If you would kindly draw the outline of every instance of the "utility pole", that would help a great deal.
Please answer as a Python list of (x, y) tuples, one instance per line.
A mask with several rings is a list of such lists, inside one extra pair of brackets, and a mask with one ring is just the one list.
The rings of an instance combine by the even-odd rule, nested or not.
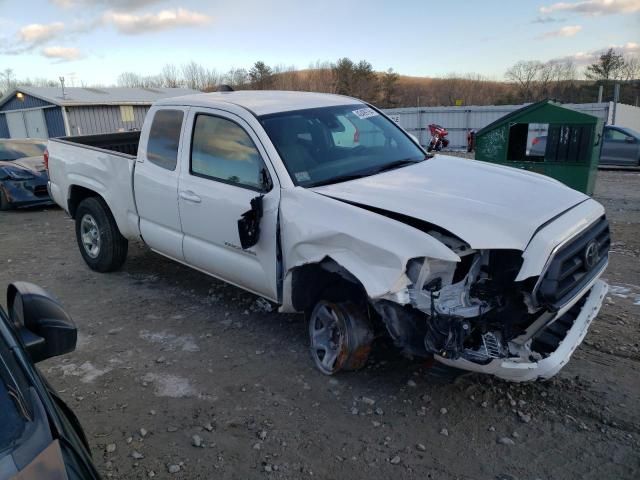
[(614, 93), (613, 106), (612, 121), (612, 125), (616, 125), (616, 121), (617, 103), (619, 102), (620, 90), (620, 84), (618, 83), (614, 85)]

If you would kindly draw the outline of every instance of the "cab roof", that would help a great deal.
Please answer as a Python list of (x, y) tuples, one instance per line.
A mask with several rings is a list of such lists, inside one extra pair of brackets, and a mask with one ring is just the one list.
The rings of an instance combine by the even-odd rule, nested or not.
[(285, 91), (247, 90), (241, 91), (206, 93), (169, 98), (158, 101), (155, 105), (174, 105), (208, 107), (214, 108), (227, 104), (233, 104), (244, 108), (259, 116), (283, 112), (322, 107), (346, 105), (351, 105), (364, 102), (350, 97), (332, 94), (292, 91)]

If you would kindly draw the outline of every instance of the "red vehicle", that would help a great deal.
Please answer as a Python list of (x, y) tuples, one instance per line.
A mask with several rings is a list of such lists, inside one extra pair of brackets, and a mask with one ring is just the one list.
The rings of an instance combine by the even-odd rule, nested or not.
[(431, 136), (431, 140), (427, 148), (427, 152), (436, 151), (440, 151), (445, 148), (449, 145), (449, 140), (445, 137), (449, 134), (445, 127), (435, 124), (428, 125)]

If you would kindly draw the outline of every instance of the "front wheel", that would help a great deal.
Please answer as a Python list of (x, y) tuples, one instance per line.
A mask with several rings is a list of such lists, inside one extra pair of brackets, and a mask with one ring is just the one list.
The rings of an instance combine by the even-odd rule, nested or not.
[(323, 374), (333, 375), (343, 370), (358, 370), (366, 364), (370, 353), (374, 336), (370, 323), (363, 308), (351, 302), (333, 302), (325, 300), (319, 300), (309, 315), (310, 352), (316, 366)]
[(76, 211), (76, 238), (83, 259), (91, 269), (100, 272), (108, 272), (116, 270), (123, 264), (126, 258), (128, 249), (128, 241), (122, 236), (112, 215), (104, 200), (98, 197), (89, 197), (82, 201)]

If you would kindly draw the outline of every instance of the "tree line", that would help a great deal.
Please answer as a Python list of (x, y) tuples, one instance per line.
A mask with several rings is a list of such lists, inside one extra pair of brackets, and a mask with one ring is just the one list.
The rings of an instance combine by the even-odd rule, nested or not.
[[(365, 60), (355, 61), (345, 57), (332, 62), (315, 62), (305, 69), (282, 65), (271, 66), (262, 61), (257, 61), (249, 68), (235, 68), (222, 72), (192, 61), (183, 65), (167, 64), (156, 75), (141, 75), (135, 72), (124, 72), (117, 77), (117, 85), (124, 87), (184, 87), (206, 92), (217, 90), (220, 84), (226, 84), (237, 90), (252, 89), (295, 90), (342, 94), (360, 98), (384, 108), (418, 106), (481, 105), (518, 104), (549, 98), (565, 103), (596, 102), (600, 85), (604, 88), (603, 101), (612, 100), (614, 83), (622, 84), (620, 102), (637, 105), (640, 94), (640, 60), (636, 57), (625, 57), (611, 48), (581, 72), (572, 61), (520, 61), (506, 70), (505, 81), (492, 80), (477, 74), (450, 74), (442, 78), (417, 77), (403, 76), (391, 69), (381, 72), (374, 70), (372, 64)], [(25, 79), (19, 82), (9, 68), (0, 73), (0, 91), (8, 91), (16, 85), (55, 86), (59, 83), (46, 79)]]

